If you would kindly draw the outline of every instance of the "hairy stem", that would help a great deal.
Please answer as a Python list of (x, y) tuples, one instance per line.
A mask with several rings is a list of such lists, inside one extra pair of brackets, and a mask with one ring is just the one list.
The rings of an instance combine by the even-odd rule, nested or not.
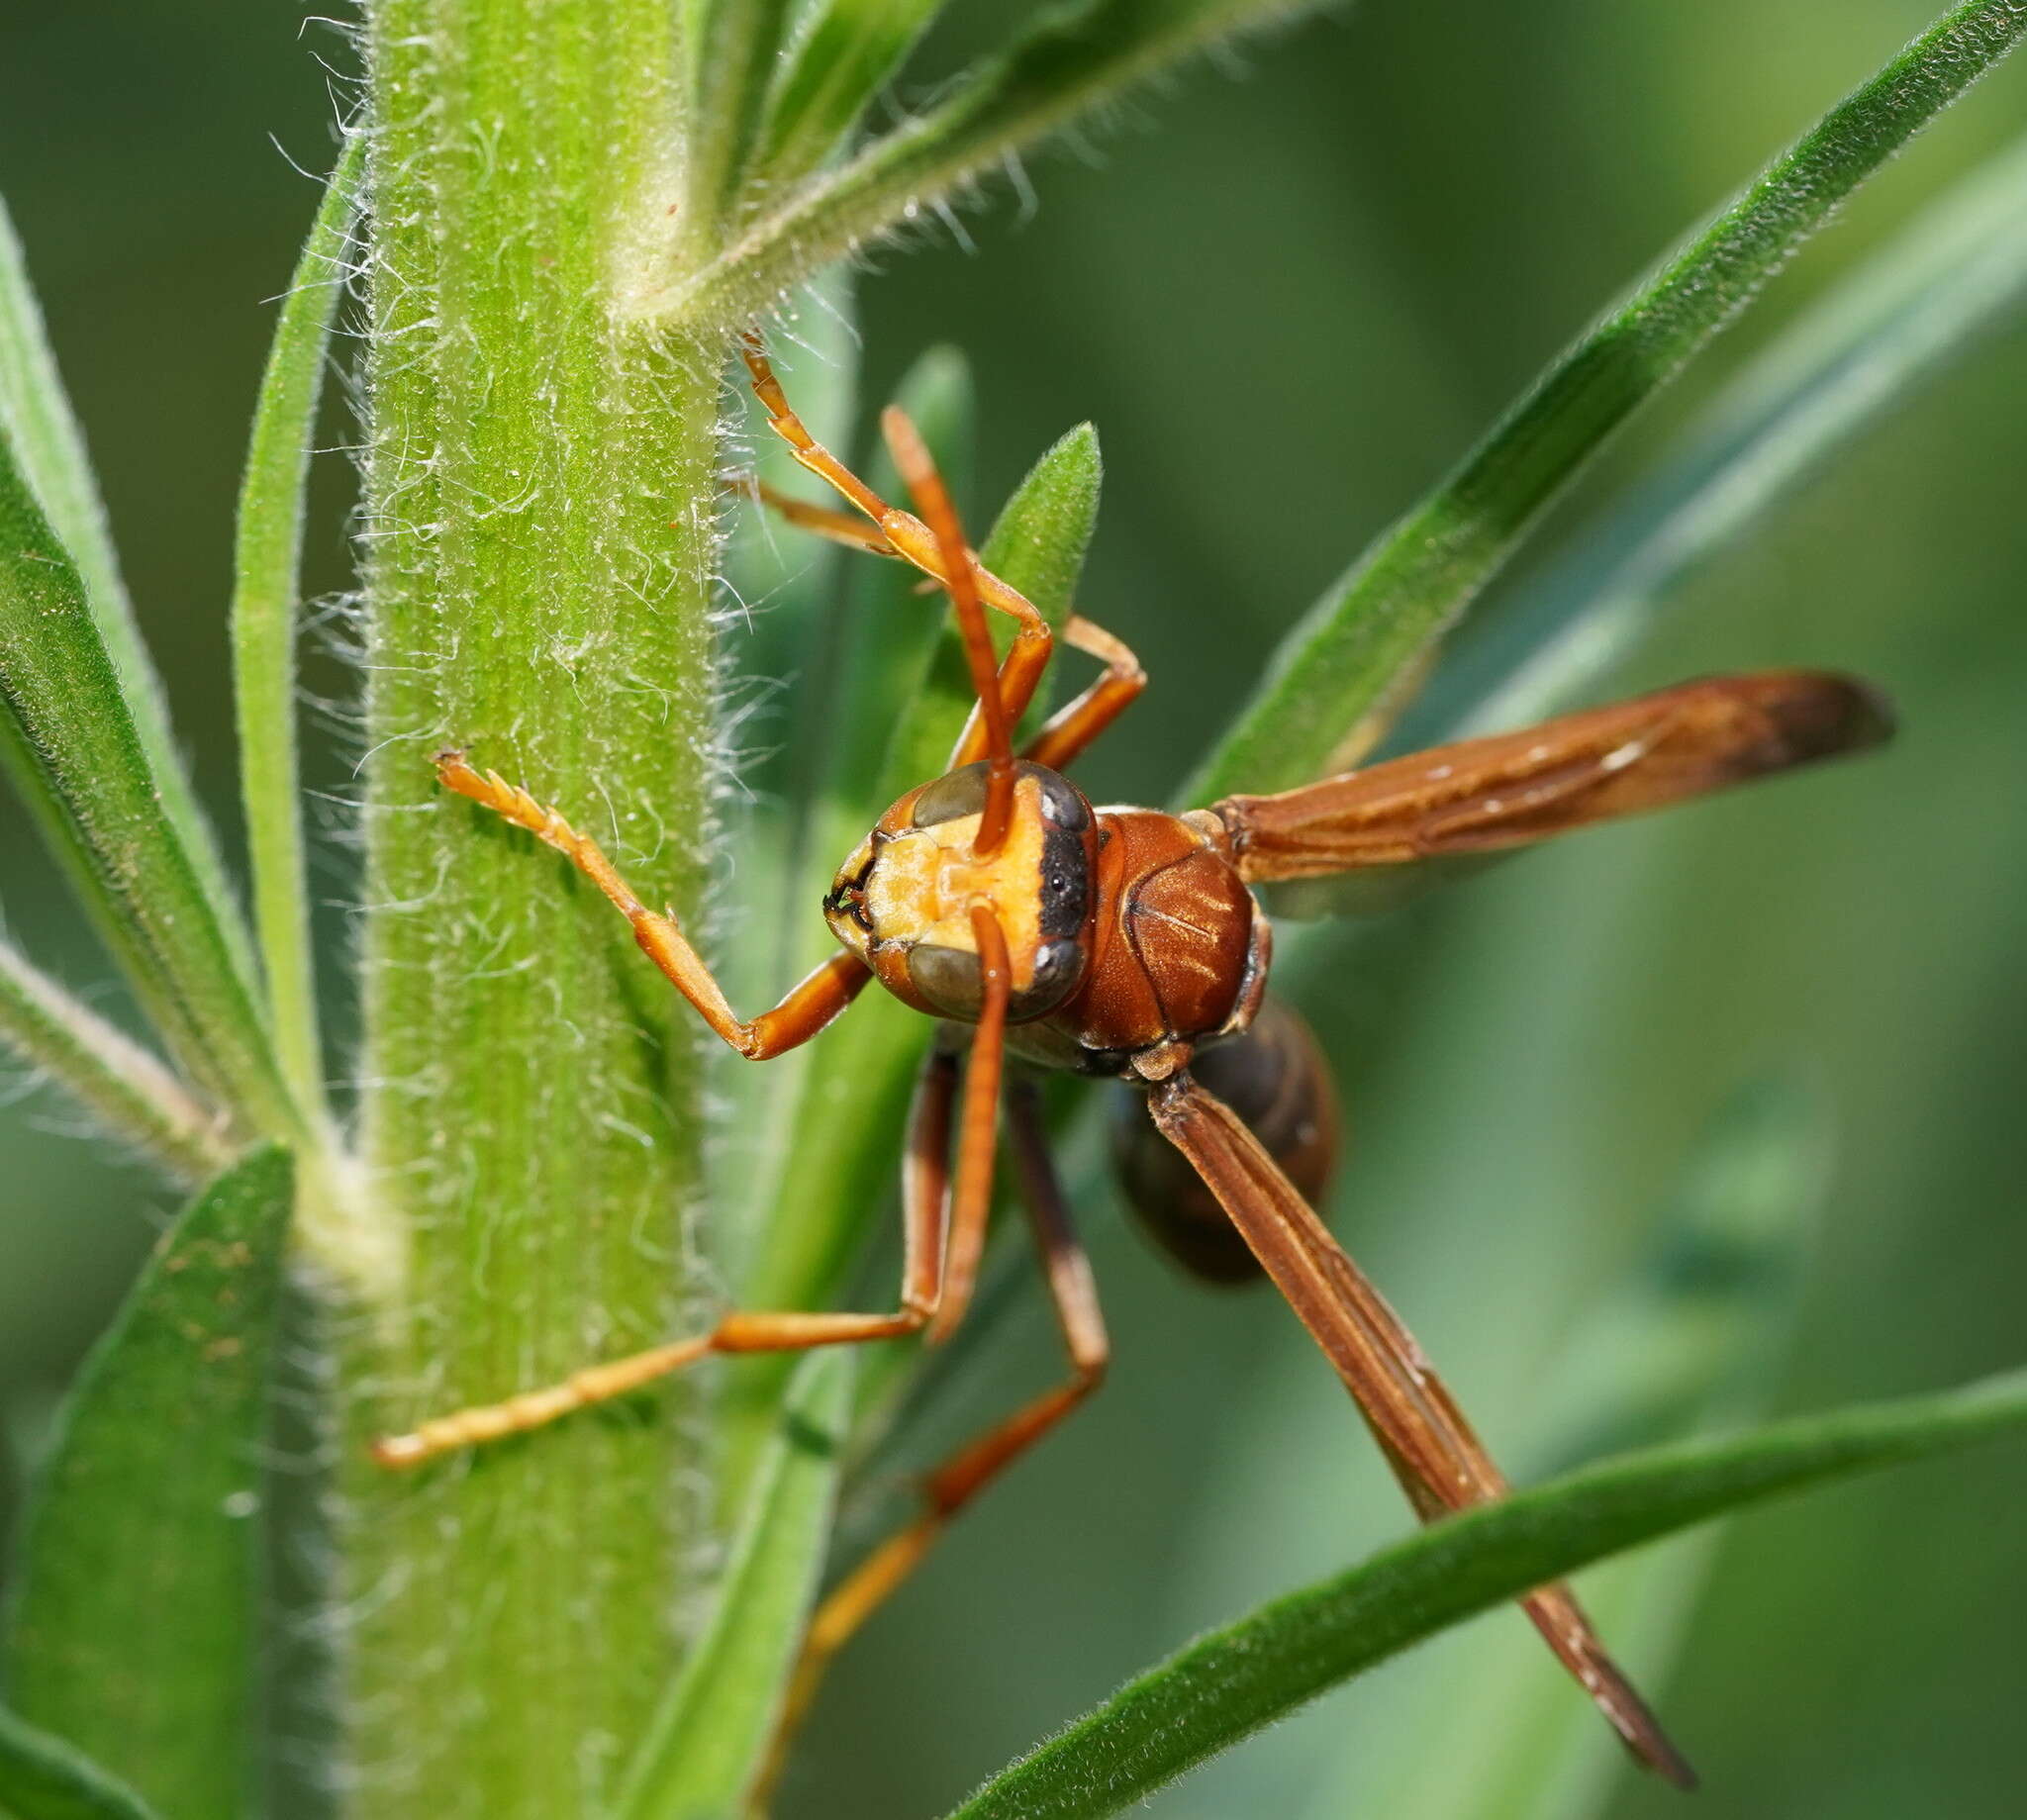
[(684, 1310), (682, 1220), (696, 1185), (701, 1065), (695, 1021), (636, 952), (625, 924), (548, 850), (434, 788), (431, 755), (454, 744), (556, 804), (604, 844), (645, 901), (693, 912), (699, 896), (710, 708), (708, 628), (721, 347), (713, 340), (651, 346), (615, 319), (640, 224), (660, 225), (672, 202), (679, 0), (380, 0), (370, 6), (372, 288), (364, 1157), (405, 1249), (404, 1291), (352, 1323), (346, 1553), (354, 1800), (362, 1814), (541, 1818), (597, 1811), (673, 1664), (688, 1508), (675, 1496), (685, 1387), (403, 1480), (363, 1465), (360, 1439), (461, 1403), (500, 1397), (668, 1335)]

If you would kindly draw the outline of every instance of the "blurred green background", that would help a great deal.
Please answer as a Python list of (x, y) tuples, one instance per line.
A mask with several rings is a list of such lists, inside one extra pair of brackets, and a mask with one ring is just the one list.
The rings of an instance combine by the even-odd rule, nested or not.
[[(1715, 669), (1803, 661), (1864, 671), (1896, 697), (1904, 732), (1884, 756), (1577, 841), (1496, 872), (1361, 936), (1322, 933), (1289, 972), (1342, 1074), (1354, 1146), (1331, 1213), (1516, 1470), (1551, 1466), (1625, 1352), (1576, 1351), (1641, 1259), (1697, 1139), (1741, 1086), (1774, 1079), (1821, 1099), (1835, 1155), (1800, 1270), (1794, 1335), (1736, 1405), (1795, 1410), (1941, 1385), (2020, 1361), (2027, 1242), (2021, 1097), (2027, 1090), (2027, 618), (2019, 611), (2027, 552), (2027, 333), (2016, 323), (1983, 341), (1679, 595), (1622, 679), (1630, 689)], [(1084, 602), (1148, 660), (1153, 690), (1081, 773), (1098, 799), (1165, 799), (1296, 613), (1635, 271), (1931, 15), (1925, 0), (1462, 1), (1439, 10), (1372, 5), (1255, 45), (1031, 165), (1038, 211), (1002, 197), (913, 251), (886, 250), (859, 289), (869, 400), (935, 339), (971, 354), (979, 394), (978, 515), (1071, 423), (1099, 425), (1110, 477)], [(1329, 1374), (1272, 1293), (1207, 1295), (1146, 1252), (1090, 1174), (1085, 1214), (1118, 1356), (1106, 1395), (969, 1519), (840, 1668), (789, 1788), (790, 1812), (840, 1817), (927, 1813), (1188, 1635), (1401, 1533), (1406, 1514)], [(329, 163), (333, 31), (256, 0), (126, 0), (14, 15), (0, 59), (0, 174), (102, 477), (133, 587), (205, 792), (232, 821), (224, 623), (234, 484), (271, 313), (316, 196), (288, 162)], [(1708, 1592), (1681, 1627), (1635, 1611), (1627, 1651), (1677, 1731), (1706, 1776), (1702, 1816), (2002, 1816), (2020, 1811), (2017, 1721), (2027, 1684), (2027, 1459), (2014, 1449), (1868, 1482), (1734, 1521), (1711, 1552)], [(1489, 1733), (1567, 1725), (1582, 1700), (1502, 1612), (1242, 1749), (1154, 1803), (1163, 1816), (1507, 1813), (1516, 1778), (1447, 1778)], [(143, 1175), (100, 1162), (57, 1107), (30, 1093), (0, 1112), (0, 1504), (48, 1406), (112, 1306), (169, 1202)], [(2027, 66), (2015, 63), (1921, 141), (1629, 436), (1555, 520), (1544, 554), (1639, 473), (1742, 356), (2027, 119)], [(17, 940), (80, 988), (108, 980), (12, 803), (0, 803), (0, 906)], [(1030, 1295), (932, 1424), (956, 1429), (1054, 1368), (1045, 1309)], [(345, 462), (324, 462), (312, 588), (344, 587)], [(1540, 1811), (1661, 1814), (1674, 1797), (1622, 1772)], [(338, 842), (324, 850), (324, 895), (343, 899), (347, 865)]]

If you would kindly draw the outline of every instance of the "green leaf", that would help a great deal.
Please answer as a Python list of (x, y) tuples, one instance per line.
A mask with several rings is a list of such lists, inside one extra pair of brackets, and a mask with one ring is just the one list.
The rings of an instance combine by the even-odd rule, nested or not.
[[(1757, 1417), (1778, 1383), (1802, 1299), (1806, 1261), (1833, 1156), (1827, 1104), (1798, 1083), (1761, 1081), (1732, 1096), (1700, 1136), (1653, 1225), (1653, 1238), (1621, 1283), (1607, 1292), (1524, 1399), (1554, 1414), (1553, 1429), (1528, 1451), (1555, 1470), (1603, 1453)], [(1318, 1798), (1301, 1820), (1336, 1812), (1354, 1793), (1391, 1820), (1570, 1820), (1594, 1811), (1625, 1772), (1626, 1759), (1609, 1732), (1558, 1676), (1539, 1673), (1539, 1638), (1522, 1622), (1478, 1628), (1465, 1648), (1400, 1665), (1370, 1695), (1379, 1706), (1313, 1781)], [(1651, 1692), (1664, 1684), (1715, 1554), (1718, 1532), (1707, 1530), (1601, 1568), (1585, 1589), (1585, 1605), (1619, 1659)]]
[(792, 286), (905, 221), (917, 220), (967, 183), (1074, 118), (1228, 35), (1306, 10), (1314, 0), (1079, 0), (1041, 11), (1008, 47), (966, 71), (940, 105), (893, 130), (745, 229), (723, 253), (699, 271), (679, 273), (641, 298), (635, 307), (647, 318), (675, 327), (730, 323), (764, 308)]
[(689, 235), (706, 237), (724, 215), (733, 211), (765, 111), (771, 75), (791, 9), (789, 0), (681, 0), (690, 78), (690, 108), (684, 135), (688, 207), (684, 212)]
[(1657, 471), (1582, 534), (1572, 551), (1500, 609), (1496, 624), (1457, 659), (1412, 718), (1413, 745), (1528, 722), (1569, 707), (1630, 651), (1684, 578), (1736, 542), (1938, 369), (1975, 351), (1982, 335), (2007, 322), (2027, 294), (2027, 141), (2020, 141), (1954, 186), (1780, 335), (1707, 409)]
[(796, 1662), (829, 1533), (857, 1355), (838, 1347), (807, 1356), (795, 1373), (774, 1433), (754, 1472), (747, 1511), (734, 1541), (713, 1620), (693, 1647), (649, 1733), (616, 1809), (620, 1820), (717, 1820), (737, 1812), (775, 1731), (787, 1677)]
[(331, 325), (347, 270), (345, 260), (364, 163), (365, 137), (348, 138), (329, 183), (283, 303), (258, 397), (240, 497), (232, 623), (238, 734), (255, 920), (279, 1064), (305, 1112), (322, 1107), (323, 1082), (299, 801), (296, 677), (299, 575), (308, 469)]
[(1251, 703), (1182, 796), (1196, 804), (1238, 791), (1273, 791), (1312, 779), (1349, 763), (1371, 716), (1381, 716), (1545, 510), (1618, 426), (1730, 321), (1863, 181), (2010, 49), (2027, 29), (2027, 10), (2005, 0), (1970, 0), (1950, 12), (1767, 167), (1738, 197), (1545, 373), (1453, 472), (1378, 540), (1283, 641)]
[(942, 0), (822, 0), (794, 44), (771, 100), (759, 163), (762, 175), (775, 180), (797, 177), (820, 164), (851, 131), (883, 84), (892, 77), (940, 6)]
[(62, 1737), (134, 1784), (171, 1820), (217, 1820), (244, 1810), (248, 1790), (250, 1703), (259, 1628), (255, 1595), (261, 1537), (259, 1464), (267, 1432), (269, 1356), (293, 1179), (288, 1155), (270, 1147), (250, 1155), (196, 1198), (167, 1235), (113, 1326), (86, 1362), (31, 1496), (19, 1584), (0, 1651), (10, 1700), (24, 1718)]
[(86, 1107), (109, 1133), (131, 1144), (177, 1178), (192, 1183), (207, 1180), (230, 1163), (233, 1154), (219, 1127), (219, 1121), (156, 1057), (112, 1026), (33, 965), (10, 944), (0, 940), (0, 1038)]
[(63, 1742), (29, 1725), (0, 1706), (0, 1810), (15, 1820), (155, 1820), (152, 1812), (135, 1793)]
[(1334, 1685), (1459, 1621), (1605, 1557), (1748, 1503), (1833, 1478), (1949, 1452), (2027, 1426), (2027, 1372), (2014, 1372), (1957, 1389), (1783, 1422), (1737, 1437), (1680, 1444), (1620, 1457), (1433, 1525), (1342, 1576), (1287, 1596), (1196, 1641), (986, 1784), (954, 1814), (964, 1820), (1091, 1820), (1124, 1810), (1202, 1762)]
[(195, 1082), (251, 1130), (273, 1135), (289, 1131), (294, 1116), (271, 1057), (251, 989), (220, 906), (206, 889), (203, 868), (164, 811), (164, 783), (153, 768), (90, 609), (78, 571), (52, 530), (22, 471), (11, 434), (0, 435), (0, 758), (172, 1056)]
[(20, 244), (4, 204), (0, 201), (0, 429), (12, 442), (25, 481), (79, 568), (91, 612), (160, 792), (161, 809), (175, 826), (240, 969), (250, 975), (251, 953), (215, 837), (195, 798), (172, 734), (162, 689), (134, 618), (91, 465), (46, 335)]

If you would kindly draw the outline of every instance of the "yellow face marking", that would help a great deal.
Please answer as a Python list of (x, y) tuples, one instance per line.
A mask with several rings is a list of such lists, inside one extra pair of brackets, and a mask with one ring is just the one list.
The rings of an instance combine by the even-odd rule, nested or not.
[(1015, 787), (1014, 814), (1007, 838), (998, 851), (982, 861), (971, 853), (982, 816), (971, 815), (898, 833), (882, 845), (863, 889), (874, 942), (923, 943), (970, 952), (977, 950), (968, 912), (976, 903), (990, 906), (1007, 939), (1014, 993), (1030, 987), (1040, 939), (1041, 875), (1044, 835), (1039, 787), (1032, 777), (1021, 777)]

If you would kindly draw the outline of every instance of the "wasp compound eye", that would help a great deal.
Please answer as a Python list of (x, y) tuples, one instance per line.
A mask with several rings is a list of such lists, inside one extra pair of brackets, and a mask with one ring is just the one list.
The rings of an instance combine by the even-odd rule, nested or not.
[(911, 816), (916, 827), (927, 827), (958, 818), (982, 814), (985, 804), (989, 764), (981, 760), (947, 774), (924, 788), (917, 798)]
[(1013, 995), (1010, 1005), (1010, 1016), (1015, 1021), (1041, 1015), (1061, 1003), (1081, 981), (1086, 970), (1087, 952), (1081, 941), (1072, 939), (1046, 941), (1037, 951), (1031, 983), (1026, 990)]
[[(910, 816), (914, 826), (924, 828), (984, 812), (990, 766), (985, 760), (961, 767), (924, 787), (916, 798)], [(1089, 804), (1075, 786), (1054, 770), (1028, 761), (1020, 761), (1015, 767), (1018, 777), (1034, 781), (1045, 821), (1054, 826), (1082, 834), (1092, 826), (1093, 814)]]
[(1090, 805), (1077, 789), (1058, 773), (1038, 765), (1023, 765), (1023, 769), (1036, 779), (1045, 815), (1054, 826), (1080, 834), (1090, 828), (1093, 818)]
[(924, 1000), (948, 1016), (974, 1022), (982, 1010), (984, 991), (983, 967), (977, 952), (920, 942), (908, 951), (908, 969), (911, 982)]

